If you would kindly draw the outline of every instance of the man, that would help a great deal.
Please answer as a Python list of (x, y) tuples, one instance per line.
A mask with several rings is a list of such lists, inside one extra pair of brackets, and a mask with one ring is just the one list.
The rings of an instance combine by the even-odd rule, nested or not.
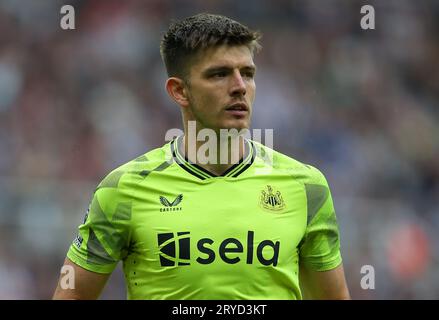
[[(65, 263), (74, 269), (75, 289), (64, 289), (58, 285), (53, 298), (93, 299), (98, 298), (109, 276), (122, 259), (129, 299), (349, 299), (341, 260), (337, 222), (327, 182), (319, 171), (237, 134), (221, 137), (223, 129), (243, 130), (249, 128), (255, 92), (255, 68), (253, 57), (260, 35), (237, 22), (223, 16), (200, 14), (172, 24), (162, 40), (161, 53), (169, 75), (165, 88), (170, 96), (181, 108), (185, 134), (158, 149), (153, 150), (113, 171), (97, 187), (84, 222), (79, 228), (79, 234), (69, 249)], [(208, 152), (209, 162), (202, 158), (206, 154), (203, 143), (192, 137), (190, 124), (195, 124), (196, 134), (208, 129), (217, 134)], [(268, 161), (267, 154), (271, 155), (272, 161)]]

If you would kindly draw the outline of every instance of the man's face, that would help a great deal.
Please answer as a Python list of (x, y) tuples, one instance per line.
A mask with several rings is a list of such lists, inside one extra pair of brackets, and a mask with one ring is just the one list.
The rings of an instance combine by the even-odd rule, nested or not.
[(254, 79), (255, 71), (255, 67), (250, 49), (245, 46), (233, 46), (223, 45), (218, 47), (210, 48), (198, 54), (190, 69), (188, 93), (190, 105), (187, 110), (187, 120), (197, 120), (197, 129), (210, 128), (216, 131), (219, 129), (230, 129), (235, 128), (239, 130), (250, 127), (251, 113), (255, 95), (255, 83)]

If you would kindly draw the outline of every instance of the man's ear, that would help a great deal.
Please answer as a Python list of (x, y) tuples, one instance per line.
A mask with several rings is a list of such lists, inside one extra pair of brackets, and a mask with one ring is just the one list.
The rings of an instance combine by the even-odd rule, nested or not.
[(187, 89), (184, 82), (181, 78), (173, 77), (171, 77), (167, 79), (165, 86), (168, 93), (171, 98), (179, 105), (183, 107), (187, 107), (189, 104), (188, 94)]

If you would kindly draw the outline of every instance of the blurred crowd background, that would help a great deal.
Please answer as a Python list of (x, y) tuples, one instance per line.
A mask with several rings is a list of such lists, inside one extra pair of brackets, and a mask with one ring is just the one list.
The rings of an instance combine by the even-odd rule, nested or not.
[[(49, 299), (53, 293), (66, 252), (82, 220), (95, 187), (108, 171), (149, 150), (164, 144), (166, 130), (182, 127), (179, 108), (171, 102), (164, 89), (165, 71), (159, 53), (160, 38), (172, 20), (203, 12), (224, 14), (263, 32), (262, 50), (255, 60), (258, 67), (256, 78), (257, 90), (252, 128), (274, 129), (274, 148), (303, 162), (317, 166), (324, 172), (330, 184), (340, 226), (342, 251), (347, 279), (353, 299), (439, 299), (439, 120), (439, 2), (399, 0), (377, 1), (256, 0), (252, 1), (176, 0), (119, 1), (111, 0), (64, 1), (0, 0), (0, 299)], [(104, 291), (102, 299), (126, 299), (123, 277), (119, 266)], [(364, 3), (375, 7), (376, 30), (364, 30), (360, 27), (361, 7)], [(76, 15), (75, 30), (61, 30), (61, 7), (65, 4), (74, 5)], [(363, 289), (361, 285), (365, 270), (363, 266), (373, 266), (375, 279), (374, 289)]]

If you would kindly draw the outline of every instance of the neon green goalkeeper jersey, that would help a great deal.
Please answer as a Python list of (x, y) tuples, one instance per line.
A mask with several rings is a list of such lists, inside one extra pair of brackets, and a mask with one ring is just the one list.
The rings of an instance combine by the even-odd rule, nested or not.
[(341, 265), (341, 259), (338, 227), (329, 188), (321, 172), (251, 140), (245, 140), (246, 154), (240, 161), (219, 177), (185, 159), (181, 153), (182, 137), (178, 137), (160, 148), (151, 151), (125, 164), (111, 172), (97, 187), (84, 222), (79, 228), (79, 233), (68, 251), (67, 257), (82, 268), (99, 273), (111, 273), (119, 261), (123, 261), (123, 266), (129, 299), (209, 299), (213, 300), (236, 299), (302, 299), (298, 276), (299, 262), (316, 271), (329, 270)]

